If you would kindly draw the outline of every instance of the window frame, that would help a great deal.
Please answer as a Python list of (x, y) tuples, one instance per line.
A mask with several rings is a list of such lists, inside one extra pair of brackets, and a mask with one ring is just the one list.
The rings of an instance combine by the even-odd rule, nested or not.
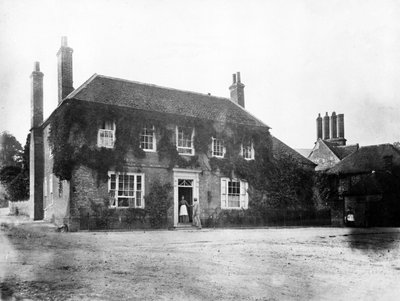
[[(145, 209), (145, 200), (144, 196), (145, 192), (145, 173), (139, 173), (129, 172), (121, 173), (112, 171), (108, 171), (108, 192), (111, 200), (114, 199), (114, 202), (110, 202), (109, 207), (119, 209), (136, 208)], [(120, 195), (119, 185), (120, 181), (120, 176), (128, 176), (128, 189), (129, 187), (129, 177), (133, 176), (134, 180), (133, 185), (134, 189), (129, 189), (127, 190), (123, 189), (122, 192), (127, 192), (132, 191), (133, 196), (127, 195)], [(128, 206), (119, 206), (120, 199), (124, 198), (128, 199)], [(115, 187), (116, 188), (112, 189), (112, 175), (116, 176), (115, 177)], [(137, 198), (137, 193), (141, 192), (140, 205), (138, 205)], [(141, 178), (140, 186), (141, 190), (138, 190), (138, 186), (137, 177), (140, 176)]]
[(155, 129), (155, 127), (156, 126), (152, 125), (152, 133), (153, 131), (151, 138), (152, 136), (152, 144), (153, 148), (152, 149), (148, 148), (144, 148), (142, 147), (142, 143), (147, 143), (149, 142), (142, 141), (142, 137), (150, 137), (150, 135), (146, 135), (144, 134), (144, 130), (149, 128), (146, 126), (142, 127), (142, 131), (140, 132), (139, 141), (139, 146), (143, 151), (148, 152), (156, 152), (157, 147)]
[[(114, 121), (112, 121), (106, 120), (108, 121), (104, 121), (100, 128), (98, 129), (97, 142), (97, 146), (101, 148), (103, 147), (106, 148), (114, 148), (116, 139), (116, 135), (115, 134), (116, 130), (116, 126)], [(109, 137), (103, 137), (101, 136), (108, 133)], [(111, 123), (111, 129), (107, 129), (108, 125), (110, 125)], [(108, 140), (105, 139), (111, 139), (111, 143), (107, 142)]]
[[(226, 153), (226, 148), (223, 140), (215, 137), (212, 137), (211, 151), (212, 157), (220, 158), (224, 158)], [(215, 143), (220, 141), (222, 150), (222, 155), (216, 155), (214, 150), (215, 148)]]
[[(246, 160), (254, 160), (255, 158), (255, 154), (253, 141), (251, 139), (248, 146), (247, 143), (245, 148), (243, 141), (241, 144), (241, 156)], [(245, 156), (245, 149), (249, 147), (250, 149), (251, 150), (247, 153), (250, 153), (250, 157)]]
[[(240, 210), (244, 209), (244, 210), (248, 209), (248, 182), (243, 180), (237, 179), (232, 179), (225, 177), (221, 177), (221, 209), (226, 210)], [(239, 194), (230, 194), (232, 195), (239, 196), (239, 206), (229, 206), (229, 183), (239, 183)]]
[[(194, 139), (195, 131), (194, 127), (176, 126), (176, 148), (179, 155), (195, 156), (194, 142)], [(191, 147), (179, 146), (179, 130), (182, 129), (191, 129), (191, 140), (190, 138)], [(181, 149), (189, 150), (192, 152), (188, 153), (184, 153), (179, 151)]]

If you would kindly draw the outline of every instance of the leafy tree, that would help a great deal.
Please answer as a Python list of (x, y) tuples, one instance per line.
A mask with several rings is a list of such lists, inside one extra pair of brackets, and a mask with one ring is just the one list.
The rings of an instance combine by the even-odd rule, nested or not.
[(252, 200), (251, 206), (262, 212), (269, 208), (280, 209), (312, 209), (313, 205), (312, 199), (313, 197), (313, 185), (314, 171), (306, 169), (298, 163), (296, 159), (284, 153), (280, 153), (276, 158), (274, 167), (269, 170), (269, 176), (265, 178), (265, 182), (252, 192)]
[(0, 135), (0, 167), (9, 166), (14, 165), (12, 166), (18, 165), (19, 162), (20, 164), (21, 157), (23, 150), (21, 145), (16, 139), (14, 136), (6, 132), (2, 132)]
[(3, 164), (0, 169), (0, 181), (5, 187), (10, 201), (17, 201), (27, 199), (29, 196), (29, 153), (30, 135), (28, 135), (23, 152), (21, 145), (15, 138), (15, 137), (7, 133), (2, 133), (2, 152), (1, 156)]

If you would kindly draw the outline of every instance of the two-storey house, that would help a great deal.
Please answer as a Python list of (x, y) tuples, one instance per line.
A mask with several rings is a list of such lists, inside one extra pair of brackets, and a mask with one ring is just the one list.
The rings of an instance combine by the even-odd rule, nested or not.
[[(290, 153), (306, 166), (315, 166), (269, 133), (269, 127), (245, 110), (244, 89), (239, 73), (234, 74), (230, 90), (231, 98), (226, 98), (168, 88), (95, 74), (77, 89), (73, 89), (72, 70), (72, 52), (64, 36), (58, 55), (58, 77), (59, 105), (47, 120), (43, 121), (43, 75), (37, 62), (31, 76), (32, 86), (31, 173), (30, 199), (34, 204), (34, 218), (52, 220), (58, 224), (67, 224), (72, 231), (89, 227), (84, 217), (94, 215), (97, 207), (117, 215), (116, 226), (129, 225), (129, 212), (145, 212), (149, 207), (150, 194), (160, 186), (170, 187), (168, 195), (163, 197), (170, 199), (165, 219), (170, 228), (179, 226), (179, 201), (183, 196), (191, 206), (194, 198), (199, 199), (203, 219), (219, 208), (221, 210), (246, 210), (249, 205), (249, 185), (263, 177), (268, 167), (273, 161), (273, 148)], [(160, 199), (160, 205), (166, 200)]]

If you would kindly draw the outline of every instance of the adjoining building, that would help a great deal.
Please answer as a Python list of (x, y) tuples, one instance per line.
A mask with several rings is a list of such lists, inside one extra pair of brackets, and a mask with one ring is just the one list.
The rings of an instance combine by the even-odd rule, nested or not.
[(317, 164), (316, 171), (325, 170), (332, 167), (349, 155), (358, 149), (359, 145), (358, 144), (352, 145), (346, 145), (346, 141), (344, 133), (344, 114), (340, 114), (336, 115), (334, 111), (330, 117), (327, 112), (323, 119), (319, 113), (316, 120), (317, 138), (314, 147), (308, 156), (308, 159)]
[[(249, 192), (252, 180), (264, 177), (276, 154), (284, 152), (307, 170), (314, 170), (315, 164), (301, 156), (281, 141), (269, 134), (270, 127), (245, 110), (244, 86), (239, 72), (233, 75), (229, 98), (220, 97), (169, 88), (95, 74), (75, 90), (73, 84), (72, 49), (68, 46), (66, 37), (62, 37), (62, 46), (58, 52), (58, 106), (48, 119), (43, 122), (43, 75), (37, 62), (32, 75), (32, 122), (30, 152), (30, 199), (34, 204), (33, 219), (51, 220), (60, 225), (65, 223), (72, 231), (91, 227), (86, 217), (100, 212), (104, 218), (96, 223), (104, 222), (108, 214), (113, 214), (119, 227), (130, 227), (143, 222), (143, 217), (148, 210), (158, 210), (157, 205), (149, 202), (162, 187), (171, 187), (168, 197), (172, 200), (172, 204), (163, 203), (160, 196), (158, 207), (167, 206), (168, 214), (160, 217), (171, 227), (179, 226), (179, 201), (183, 196), (191, 206), (195, 197), (199, 199), (203, 220), (217, 210), (246, 210), (249, 206)], [(192, 213), (189, 207), (189, 221)]]
[(390, 144), (381, 144), (362, 147), (345, 158), (326, 172), (330, 175), (336, 176), (337, 180), (338, 198), (336, 207), (340, 208), (338, 213), (333, 213), (333, 216), (337, 216), (336, 224), (341, 224), (345, 223), (345, 211), (350, 210), (354, 211), (355, 222), (355, 226), (400, 226), (400, 222), (399, 218), (400, 212), (400, 151)]
[(342, 226), (346, 224), (346, 212), (351, 211), (355, 218), (354, 226), (400, 226), (397, 217), (400, 213), (400, 204), (398, 200), (400, 193), (398, 186), (399, 181), (400, 153), (392, 144), (373, 145), (361, 147), (357, 144), (347, 146), (344, 134), (344, 115), (333, 112), (330, 117), (327, 112), (323, 119), (319, 113), (316, 120), (317, 140), (308, 158), (316, 164), (317, 177), (326, 180), (321, 187), (329, 197), (325, 200), (331, 209), (331, 225)]

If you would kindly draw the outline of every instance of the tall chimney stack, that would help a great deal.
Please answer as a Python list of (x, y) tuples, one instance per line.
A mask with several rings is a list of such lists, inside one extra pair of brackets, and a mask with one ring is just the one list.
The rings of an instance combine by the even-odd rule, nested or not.
[(240, 72), (235, 73), (237, 74), (233, 74), (233, 82), (231, 86), (229, 87), (230, 91), (230, 95), (231, 101), (232, 101), (238, 104), (244, 108), (245, 107), (244, 94), (244, 89), (245, 85), (241, 83)]
[(67, 37), (63, 36), (61, 39), (61, 46), (57, 54), (58, 62), (58, 101), (59, 103), (69, 94), (74, 90), (73, 85), (73, 70), (72, 57), (73, 49), (69, 47), (68, 48)]
[(337, 116), (335, 112), (333, 112), (331, 118), (331, 123), (330, 127), (331, 131), (331, 139), (333, 139), (337, 138)]
[(31, 119), (30, 142), (29, 157), (30, 155), (29, 166), (30, 196), (30, 200), (33, 204), (33, 212), (30, 212), (30, 216), (35, 220), (39, 220), (43, 219), (44, 212), (43, 209), (43, 196), (44, 158), (43, 131), (41, 127), (43, 120), (43, 74), (40, 70), (40, 66), (39, 62), (34, 62), (34, 69), (30, 77), (31, 79)]
[(43, 74), (40, 70), (40, 63), (35, 61), (34, 65), (34, 69), (30, 77), (31, 79), (31, 128), (35, 128), (41, 125), (43, 121)]
[(339, 114), (337, 115), (338, 119), (338, 138), (344, 138), (344, 114)]
[(330, 119), (327, 112), (323, 119), (323, 139), (325, 140), (330, 139)]
[(316, 119), (317, 135), (317, 140), (320, 139), (322, 139), (322, 118), (319, 112), (317, 119)]

